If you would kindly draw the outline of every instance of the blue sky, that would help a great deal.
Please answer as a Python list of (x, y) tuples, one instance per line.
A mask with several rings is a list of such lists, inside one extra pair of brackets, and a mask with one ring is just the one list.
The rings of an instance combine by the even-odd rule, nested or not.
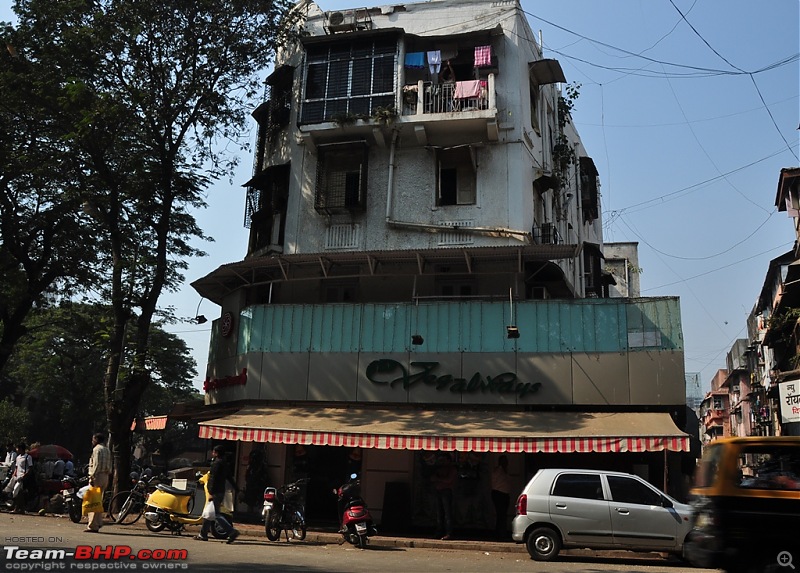
[[(760, 292), (769, 261), (793, 247), (794, 233), (790, 219), (773, 206), (781, 167), (799, 167), (798, 154), (798, 63), (800, 15), (797, 0), (613, 0), (522, 0), (534, 33), (542, 32), (545, 57), (558, 58), (568, 81), (582, 84), (572, 119), (600, 173), (605, 241), (638, 241), (643, 296), (680, 296), (687, 372), (699, 372), (704, 389), (719, 368), (725, 368), (725, 356), (735, 339), (746, 337), (746, 319)], [(217, 241), (204, 246), (210, 256), (192, 262), (182, 291), (161, 299), (184, 317), (193, 317), (197, 309), (211, 319), (219, 315), (219, 307), (201, 299), (188, 284), (223, 264), (244, 258), (248, 231), (243, 227), (244, 183), (251, 174), (252, 157), (243, 155), (235, 178), (216, 183), (208, 192), (209, 209), (196, 214), (201, 227)], [(211, 323), (204, 325), (181, 324), (168, 328), (187, 340), (199, 365), (198, 388), (202, 383)], [(317, 2), (325, 10), (360, 7), (354, 3), (331, 0)], [(8, 7), (0, 6), (0, 19), (11, 19)]]

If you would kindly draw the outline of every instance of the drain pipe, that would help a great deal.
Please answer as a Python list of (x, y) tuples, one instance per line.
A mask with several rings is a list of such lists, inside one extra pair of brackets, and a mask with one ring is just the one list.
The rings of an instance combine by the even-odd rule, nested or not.
[(393, 130), (392, 138), (390, 146), (387, 194), (386, 219), (386, 223), (392, 223), (392, 218), (393, 197), (394, 185), (395, 155), (397, 143), (399, 136), (399, 130), (396, 126)]

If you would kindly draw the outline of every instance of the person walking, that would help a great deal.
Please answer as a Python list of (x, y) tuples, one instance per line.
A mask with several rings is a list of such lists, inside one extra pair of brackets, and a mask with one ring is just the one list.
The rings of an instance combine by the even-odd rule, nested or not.
[(493, 470), (491, 477), (491, 497), (494, 505), (496, 518), (495, 529), (495, 533), (498, 538), (503, 538), (506, 533), (506, 524), (508, 507), (510, 499), (511, 486), (508, 471), (508, 460), (505, 455), (501, 455), (498, 460), (498, 464)]
[(21, 485), (14, 499), (14, 506), (13, 513), (24, 514), (29, 492), (35, 489), (35, 476), (32, 457), (27, 452), (27, 444), (23, 443), (19, 443), (16, 447), (16, 454), (14, 471), (9, 485), (12, 493), (17, 483)]
[(10, 466), (14, 464), (16, 460), (17, 456), (16, 449), (13, 443), (8, 443), (6, 449), (6, 453), (4, 463)]
[(214, 503), (215, 520), (204, 519), (200, 533), (194, 538), (203, 541), (207, 541), (211, 526), (215, 523), (221, 527), (227, 536), (226, 543), (231, 544), (238, 538), (239, 533), (224, 516), (221, 510), (226, 488), (226, 483), (231, 475), (228, 465), (224, 458), (224, 446), (216, 445), (212, 450), (212, 463), (209, 471), (210, 475), (206, 486), (208, 490), (208, 500)]
[[(92, 445), (93, 447), (89, 464), (89, 485), (93, 487), (99, 487), (101, 491), (101, 499), (103, 493), (107, 487), (109, 482), (109, 478), (112, 468), (112, 459), (110, 450), (105, 445), (106, 437), (104, 433), (98, 432), (92, 435)], [(103, 510), (95, 512), (88, 513), (88, 524), (85, 532), (98, 533), (103, 524)]]

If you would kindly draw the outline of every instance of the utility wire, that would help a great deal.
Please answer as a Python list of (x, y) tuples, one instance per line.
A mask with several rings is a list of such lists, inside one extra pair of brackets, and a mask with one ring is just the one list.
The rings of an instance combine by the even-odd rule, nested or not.
[(762, 93), (754, 77), (753, 73), (747, 72), (732, 63), (715, 49), (698, 31), (675, 4), (673, 0), (669, 0), (671, 4), (690, 28), (705, 44), (715, 54), (733, 68), (739, 71), (747, 74), (750, 78), (770, 118), (773, 125), (788, 149), (794, 156), (796, 160), (800, 161), (800, 159), (784, 136), (777, 123), (769, 107), (767, 106)]

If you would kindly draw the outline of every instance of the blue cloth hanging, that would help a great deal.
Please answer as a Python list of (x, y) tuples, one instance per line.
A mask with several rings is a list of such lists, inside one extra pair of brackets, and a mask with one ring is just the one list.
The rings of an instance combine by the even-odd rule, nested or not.
[(425, 52), (415, 52), (413, 53), (407, 53), (405, 57), (405, 67), (415, 69), (425, 69)]

